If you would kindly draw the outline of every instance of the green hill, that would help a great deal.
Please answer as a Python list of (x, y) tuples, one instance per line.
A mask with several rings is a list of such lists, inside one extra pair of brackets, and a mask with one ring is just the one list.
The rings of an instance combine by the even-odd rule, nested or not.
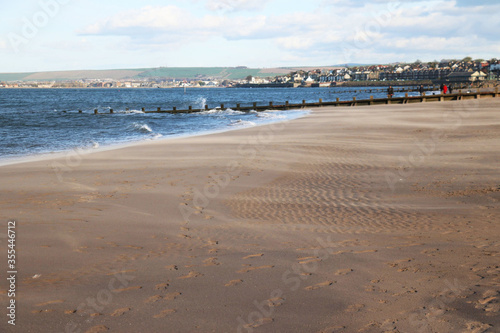
[(115, 80), (152, 78), (153, 79), (243, 79), (250, 75), (257, 77), (271, 77), (288, 73), (291, 70), (278, 68), (272, 69), (257, 69), (242, 67), (162, 67), (158, 68), (128, 69), (106, 70), (87, 70), (59, 71), (28, 73), (0, 73), (0, 81), (60, 81), (90, 79), (110, 79)]

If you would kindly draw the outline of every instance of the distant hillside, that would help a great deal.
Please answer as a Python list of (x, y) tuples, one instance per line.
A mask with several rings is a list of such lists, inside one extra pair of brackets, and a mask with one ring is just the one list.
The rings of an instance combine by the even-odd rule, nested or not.
[(211, 78), (218, 79), (242, 79), (248, 76), (271, 77), (288, 73), (293, 69), (276, 68), (256, 69), (239, 67), (161, 67), (159, 68), (129, 69), (105, 70), (87, 70), (59, 71), (28, 73), (0, 73), (0, 81), (58, 81), (88, 79), (110, 79), (114, 80), (154, 78), (161, 79), (207, 79)]

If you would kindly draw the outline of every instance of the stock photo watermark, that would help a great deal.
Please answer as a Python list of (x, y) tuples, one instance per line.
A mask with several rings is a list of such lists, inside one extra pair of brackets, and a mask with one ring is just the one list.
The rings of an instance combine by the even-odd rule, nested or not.
[(17, 259), (16, 246), (16, 221), (8, 221), (7, 226), (7, 275), (8, 287), (7, 294), (8, 300), (7, 312), (8, 324), (14, 326), (16, 325), (16, 309), (17, 305), (16, 302), (17, 280), (17, 264), (16, 257)]
[(10, 32), (7, 37), (13, 50), (18, 53), (22, 47), (26, 45), (38, 35), (40, 31), (50, 23), (50, 20), (57, 16), (60, 12), (62, 7), (74, 0), (40, 0), (38, 3), (38, 10), (29, 16), (23, 16), (21, 20), (23, 24), (17, 32)]
[[(240, 316), (236, 319), (238, 323), (237, 330), (238, 333), (253, 333), (255, 328), (265, 323), (275, 311), (275, 302), (282, 304), (285, 302), (285, 297), (286, 293), (296, 292), (319, 268), (319, 262), (329, 259), (334, 253), (333, 249), (337, 245), (332, 241), (329, 235), (326, 240), (318, 237), (317, 241), (320, 247), (314, 249), (314, 256), (318, 259), (303, 263), (295, 263), (281, 275), (281, 281), (283, 284), (283, 288), (278, 288), (271, 291), (269, 295), (269, 299), (261, 301), (254, 300), (253, 304), (256, 310), (249, 313), (246, 318)], [(333, 281), (327, 281), (327, 284), (333, 284)]]
[(382, 28), (387, 27), (395, 17), (399, 14), (399, 10), (402, 4), (400, 1), (392, 1), (387, 4), (387, 8), (378, 13), (373, 13), (373, 19), (368, 21), (361, 26), (357, 28), (353, 38), (352, 43), (344, 43), (342, 47), (342, 51), (345, 63), (349, 63), (353, 60), (353, 56), (361, 52), (370, 46), (374, 44), (377, 37), (382, 32)]
[(84, 155), (90, 152), (97, 147), (99, 147), (97, 143), (91, 140), (87, 140), (87, 141), (83, 146), (83, 148), (74, 148), (66, 153), (65, 153), (63, 162), (55, 161), (51, 162), (51, 167), (55, 174), (59, 182), (64, 182), (64, 175), (73, 171), (73, 170), (81, 165), (84, 158)]
[(423, 140), (416, 138), (413, 139), (413, 148), (407, 156), (398, 156), (399, 166), (397, 172), (387, 171), (385, 174), (386, 183), (393, 193), (397, 188), (397, 186), (414, 174), (417, 168), (423, 166), (434, 154), (439, 144), (445, 140), (447, 135), (455, 131), (463, 125), (464, 119), (470, 117), (471, 113), (478, 108), (478, 100), (468, 100), (461, 103), (453, 104), (453, 109), (443, 114), (442, 118), (443, 122), (439, 128), (434, 129), (427, 139)]
[[(218, 196), (222, 190), (228, 186), (233, 178), (240, 175), (242, 166), (237, 160), (232, 160), (227, 164), (223, 173), (218, 175), (212, 172), (208, 176), (216, 182), (213, 184), (206, 184), (201, 190), (196, 187), (191, 205), (185, 203), (178, 206), (185, 222), (189, 222), (191, 216), (197, 212), (200, 208), (205, 209), (209, 206), (210, 202)], [(276, 133), (284, 129), (285, 123), (276, 123), (263, 127), (258, 134), (249, 138), (237, 148), (238, 155), (250, 161), (256, 160), (259, 152), (263, 150), (274, 140)]]
[[(82, 317), (86, 317), (85, 322), (86, 325), (91, 325), (97, 316), (101, 312), (108, 306), (109, 306), (115, 297), (115, 296), (128, 287), (131, 281), (135, 280), (136, 277), (131, 275), (127, 275), (126, 272), (120, 272), (114, 274), (112, 278), (108, 282), (107, 287), (98, 291), (95, 297), (89, 297), (79, 304), (76, 310), (76, 314)], [(81, 325), (78, 324), (74, 321), (70, 321), (65, 326), (64, 333), (82, 333)]]
[(440, 295), (430, 302), (427, 306), (412, 313), (409, 317), (409, 321), (412, 326), (416, 328), (418, 333), (426, 333), (435, 332), (431, 325), (438, 320), (437, 319), (445, 313), (447, 306), (463, 294), (467, 288), (459, 283), (459, 282), (456, 278), (453, 283), (447, 280), (444, 281), (446, 285), (445, 289), (440, 294)]

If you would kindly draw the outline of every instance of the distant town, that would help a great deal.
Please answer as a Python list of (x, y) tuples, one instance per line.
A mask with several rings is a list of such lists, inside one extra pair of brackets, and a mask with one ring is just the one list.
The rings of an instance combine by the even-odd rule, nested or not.
[[(467, 57), (461, 60), (454, 59), (428, 62), (416, 61), (412, 63), (397, 63), (385, 65), (339, 66), (312, 68), (282, 68), (278, 70), (253, 70), (256, 74), (238, 78), (225, 77), (218, 73), (210, 75), (200, 70), (192, 70), (193, 74), (182, 77), (183, 74), (171, 74), (164, 68), (152, 69), (143, 73), (150, 73), (142, 77), (132, 76), (120, 78), (103, 78), (103, 71), (99, 73), (98, 78), (30, 80), (28, 75), (11, 79), (0, 81), (0, 88), (175, 88), (194, 88), (239, 87), (243, 88), (260, 87), (322, 87), (343, 86), (396, 85), (453, 83), (460, 84), (479, 83), (487, 81), (498, 81), (500, 72), (500, 61), (496, 59), (486, 60)], [(236, 68), (240, 73), (254, 73), (242, 65)]]

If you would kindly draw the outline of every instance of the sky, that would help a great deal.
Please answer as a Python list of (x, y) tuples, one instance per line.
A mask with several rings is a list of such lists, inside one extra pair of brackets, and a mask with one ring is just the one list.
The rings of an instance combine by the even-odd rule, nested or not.
[(474, 58), (488, 59), (500, 56), (500, 21), (498, 17), (500, 2), (496, 0), (432, 0), (428, 1), (412, 0), (309, 0), (305, 1), (285, 0), (86, 0), (32, 0), (14, 1), (0, 0), (1, 7), (0, 34), (0, 72), (28, 72), (62, 70), (148, 68), (153, 67), (193, 67), (244, 66), (262, 68), (302, 66), (326, 66), (350, 63), (377, 64), (398, 62), (429, 61), (470, 56)]

